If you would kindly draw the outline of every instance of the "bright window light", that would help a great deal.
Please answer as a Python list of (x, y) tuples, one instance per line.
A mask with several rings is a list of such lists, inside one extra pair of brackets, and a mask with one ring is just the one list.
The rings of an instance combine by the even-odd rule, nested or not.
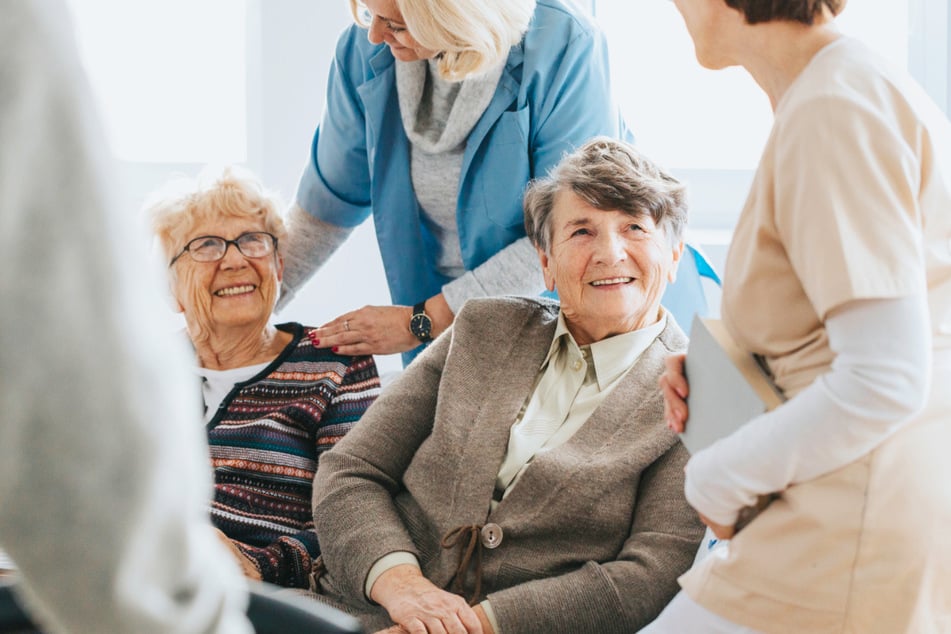
[(246, 57), (246, 0), (70, 0), (81, 54), (99, 103), (111, 145), (118, 158), (129, 161), (182, 163), (241, 162), (247, 159)]
[[(595, 5), (597, 18), (607, 35), (611, 52), (613, 85), (616, 97), (640, 147), (654, 159), (669, 168), (747, 170), (755, 168), (772, 123), (772, 114), (768, 99), (743, 69), (735, 68), (718, 71), (705, 70), (696, 62), (692, 43), (682, 20), (673, 3), (623, 0), (598, 0)], [(887, 2), (849, 2), (838, 21), (842, 31), (865, 41), (874, 49), (896, 64), (908, 67), (908, 29), (895, 27), (908, 24), (909, 0), (891, 0)]]

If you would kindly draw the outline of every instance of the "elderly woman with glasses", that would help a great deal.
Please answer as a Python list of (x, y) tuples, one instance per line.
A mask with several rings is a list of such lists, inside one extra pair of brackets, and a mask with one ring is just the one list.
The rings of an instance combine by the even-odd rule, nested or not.
[(289, 221), (285, 295), (298, 290), (360, 223), (372, 215), (393, 306), (366, 306), (340, 315), (317, 331), (320, 344), (351, 354), (384, 354), (403, 352), (406, 363), (434, 337), (447, 328), (466, 299), (506, 294), (537, 295), (545, 290), (534, 249), (523, 228), (522, 192), (532, 178), (545, 175), (565, 154), (595, 135), (623, 136), (626, 132), (611, 94), (607, 42), (593, 18), (569, 0), (349, 0), (356, 23), (340, 37), (328, 80), (326, 109), (312, 144)]
[(624, 143), (602, 139), (586, 144), (530, 189), (525, 199), (526, 229), (536, 247), (548, 289), (557, 289), (562, 302), (526, 297), (488, 298), (468, 301), (451, 328), (413, 362), (370, 409), (361, 424), (323, 458), (315, 482), (315, 514), (326, 570), (316, 582), (319, 593), (363, 618), (369, 631), (386, 627), (395, 632), (628, 634), (650, 621), (677, 591), (676, 577), (691, 564), (703, 530), (681, 491), (686, 451), (663, 421), (663, 401), (657, 386), (668, 353), (685, 348), (687, 338), (659, 302), (680, 261), (686, 212), (683, 187)]
[(189, 183), (186, 190), (161, 194), (149, 205), (155, 233), (168, 260), (171, 291), (195, 350), (202, 391), (215, 487), (211, 513), (213, 522), (249, 577), (285, 586), (306, 587), (319, 547), (314, 530), (311, 502), (312, 482), (320, 456), (353, 426), (378, 393), (379, 383), (373, 358), (344, 356), (314, 346), (307, 334), (313, 330), (296, 323), (270, 324), (283, 270), (281, 246), (285, 232), (277, 203), (252, 177), (228, 170), (209, 182)]

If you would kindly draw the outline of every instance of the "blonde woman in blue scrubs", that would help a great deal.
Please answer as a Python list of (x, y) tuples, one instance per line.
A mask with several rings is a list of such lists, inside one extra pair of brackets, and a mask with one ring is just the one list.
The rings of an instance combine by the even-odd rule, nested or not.
[(533, 177), (545, 175), (565, 153), (594, 135), (623, 136), (627, 135), (611, 96), (606, 41), (593, 19), (565, 0), (350, 0), (356, 22), (340, 36), (328, 83), (327, 102), (289, 219), (289, 239), (283, 301), (287, 301), (365, 219), (372, 216), (394, 306), (369, 306), (342, 314), (314, 333), (319, 345), (336, 348), (342, 354), (384, 354), (404, 352), (407, 363), (419, 346), (446, 329), (467, 298), (505, 294), (540, 294), (545, 287), (535, 252), (525, 234), (521, 201), (524, 187)]

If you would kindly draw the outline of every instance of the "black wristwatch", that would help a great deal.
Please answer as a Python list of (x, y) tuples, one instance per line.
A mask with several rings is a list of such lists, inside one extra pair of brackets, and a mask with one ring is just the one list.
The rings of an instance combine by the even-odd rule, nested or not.
[(416, 304), (413, 308), (413, 313), (410, 320), (409, 328), (411, 332), (420, 342), (425, 343), (432, 341), (432, 322), (429, 316), (425, 312), (425, 301)]

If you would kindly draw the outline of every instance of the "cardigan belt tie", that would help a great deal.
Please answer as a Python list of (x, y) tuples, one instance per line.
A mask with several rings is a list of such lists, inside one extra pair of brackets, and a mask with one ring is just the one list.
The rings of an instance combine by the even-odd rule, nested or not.
[(448, 531), (441, 540), (441, 547), (451, 549), (468, 541), (464, 548), (460, 549), (457, 567), (447, 587), (451, 585), (454, 593), (464, 596), (464, 584), (472, 559), (473, 554), (475, 554), (475, 579), (474, 592), (467, 600), (470, 605), (475, 605), (481, 593), (482, 572), (482, 549), (481, 533), (482, 525), (463, 525)]

